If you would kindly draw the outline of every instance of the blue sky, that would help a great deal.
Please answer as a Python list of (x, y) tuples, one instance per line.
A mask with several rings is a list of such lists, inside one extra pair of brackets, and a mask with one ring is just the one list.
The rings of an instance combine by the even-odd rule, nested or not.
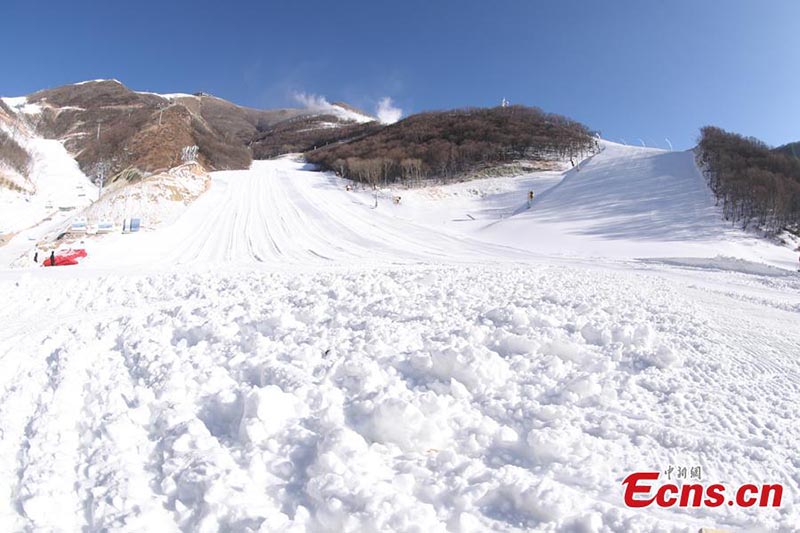
[(668, 137), (677, 148), (692, 147), (700, 126), (710, 124), (760, 138), (773, 146), (800, 138), (800, 1), (791, 0), (572, 1), (358, 1), (175, 1), (171, 2), (19, 1), (3, 2), (1, 95), (14, 96), (85, 79), (117, 78), (133, 89), (160, 92), (209, 92), (243, 105), (266, 107), (294, 105), (293, 93), (324, 95), (329, 101), (343, 100), (372, 111), (381, 98), (388, 96), (406, 113), (456, 107), (497, 105), (502, 98), (574, 117), (613, 140), (664, 146)]

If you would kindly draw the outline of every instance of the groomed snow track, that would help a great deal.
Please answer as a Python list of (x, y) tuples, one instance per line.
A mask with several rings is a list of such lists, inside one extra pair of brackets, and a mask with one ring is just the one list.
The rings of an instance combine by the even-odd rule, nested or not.
[(251, 171), (216, 172), (211, 190), (191, 205), (177, 223), (154, 234), (122, 236), (97, 248), (89, 264), (141, 264), (150, 267), (154, 264), (197, 264), (201, 265), (266, 263), (274, 266), (305, 265), (465, 262), (486, 261), (496, 258), (521, 259), (532, 257), (532, 253), (478, 241), (462, 235), (447, 233), (410, 221), (401, 221), (391, 215), (392, 203), (383, 198), (377, 210), (365, 194), (346, 191), (331, 175), (300, 171), (301, 165), (290, 159), (255, 163)]

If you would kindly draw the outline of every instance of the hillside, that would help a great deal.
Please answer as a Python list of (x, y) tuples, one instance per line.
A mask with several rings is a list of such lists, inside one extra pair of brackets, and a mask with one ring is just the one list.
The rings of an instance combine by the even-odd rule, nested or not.
[(534, 161), (544, 165), (558, 161), (580, 160), (596, 148), (595, 140), (585, 126), (568, 118), (521, 106), (467, 109), (417, 114), (348, 142), (339, 143), (306, 153), (308, 160), (342, 176), (363, 182), (382, 183), (398, 182), (411, 183), (433, 178), (448, 180), (466, 177), (477, 172), (522, 160)]
[(790, 155), (796, 158), (800, 158), (800, 141), (796, 142), (788, 143), (779, 147), (774, 149), (775, 151), (783, 153), (787, 155)]
[(714, 127), (704, 127), (701, 131), (701, 137), (698, 147), (698, 159), (708, 179), (709, 185), (721, 204), (725, 218), (745, 228), (754, 227), (776, 235), (787, 228), (797, 229), (800, 224), (800, 159), (791, 154), (791, 145), (773, 151), (764, 143), (752, 137), (746, 137)]
[(0, 187), (20, 191), (25, 190), (26, 181), (25, 177), (27, 176), (31, 162), (31, 156), (19, 143), (12, 135), (1, 129), (0, 130)]
[[(216, 170), (248, 168), (253, 156), (251, 144), (269, 133), (280, 123), (283, 134), (290, 135), (297, 129), (329, 128), (358, 123), (372, 119), (355, 113), (344, 106), (333, 106), (337, 114), (316, 119), (322, 113), (313, 109), (284, 109), (262, 110), (242, 107), (205, 93), (164, 95), (133, 91), (116, 80), (95, 80), (36, 92), (26, 97), (6, 99), (3, 110), (20, 118), (37, 134), (49, 139), (61, 139), (87, 175), (94, 175), (97, 163), (104, 161), (110, 165), (109, 175), (113, 177), (124, 171), (129, 179), (132, 172), (140, 177), (179, 165), (182, 147), (194, 145), (199, 146), (198, 161), (207, 168)], [(307, 123), (296, 122), (297, 119), (308, 119)]]
[(521, 190), (516, 194), (516, 203), (507, 207), (497, 220), (491, 221), (478, 231), (487, 239), (530, 250), (554, 254), (626, 257), (693, 257), (714, 255), (755, 258), (760, 262), (773, 262), (779, 249), (728, 225), (696, 163), (694, 151), (670, 151), (626, 146), (601, 140), (602, 151), (564, 175), (562, 179), (550, 187), (530, 186), (537, 194), (528, 209)]
[[(111, 182), (124, 174), (128, 183), (181, 164), (180, 153), (185, 146), (198, 145), (198, 161), (209, 170), (246, 169), (253, 158), (266, 159), (289, 153), (304, 152), (312, 162), (358, 180), (409, 181), (431, 178), (454, 179), (521, 161), (535, 162), (540, 169), (555, 161), (579, 160), (594, 149), (594, 140), (586, 127), (567, 118), (520, 106), (491, 109), (469, 109), (416, 114), (388, 127), (361, 111), (344, 103), (313, 102), (309, 108), (261, 110), (243, 107), (205, 93), (163, 95), (131, 90), (116, 80), (95, 80), (36, 92), (26, 97), (6, 98), (0, 111), (44, 138), (62, 140), (85, 174), (95, 177), (100, 162), (107, 163)], [(22, 153), (11, 155), (12, 147), (3, 146), (15, 168), (23, 166)]]
[(31, 190), (28, 177), (32, 160), (31, 155), (20, 143), (18, 132), (19, 126), (14, 111), (0, 98), (0, 189), (7, 189), (19, 192)]
[(340, 118), (334, 115), (323, 114), (321, 115), (296, 117), (265, 128), (249, 144), (255, 159), (269, 159), (283, 154), (308, 152), (331, 144), (345, 142), (379, 131), (383, 126), (377, 122), (356, 122), (342, 124)]
[[(133, 91), (116, 80), (95, 80), (39, 91), (28, 96), (0, 98), (0, 246), (4, 246), (20, 231), (31, 229), (26, 235), (33, 242), (41, 243), (62, 233), (73, 217), (97, 198), (97, 177), (103, 167), (105, 175), (104, 191), (115, 194), (84, 214), (109, 216), (115, 224), (122, 225), (122, 213), (135, 212), (149, 228), (174, 217), (203, 190), (184, 173), (171, 172), (183, 163), (181, 155), (184, 148), (197, 145), (196, 161), (200, 164), (200, 171), (249, 168), (255, 151), (257, 157), (269, 157), (291, 150), (305, 150), (325, 140), (338, 140), (363, 127), (370, 128), (377, 123), (371, 116), (343, 103), (325, 105), (325, 109), (310, 108), (260, 110), (239, 106), (205, 93), (164, 95)], [(167, 197), (158, 199), (160, 192)]]

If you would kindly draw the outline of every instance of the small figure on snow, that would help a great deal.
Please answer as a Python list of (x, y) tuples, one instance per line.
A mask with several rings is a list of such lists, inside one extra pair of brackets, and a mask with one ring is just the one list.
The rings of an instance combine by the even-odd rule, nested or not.
[(532, 204), (532, 202), (534, 198), (534, 193), (531, 189), (528, 193), (528, 197), (527, 204), (528, 208), (530, 208)]
[(51, 251), (50, 258), (50, 266), (55, 266), (55, 256), (54, 251)]
[(34, 262), (38, 264), (38, 250), (37, 250), (34, 255), (34, 259), (33, 257)]

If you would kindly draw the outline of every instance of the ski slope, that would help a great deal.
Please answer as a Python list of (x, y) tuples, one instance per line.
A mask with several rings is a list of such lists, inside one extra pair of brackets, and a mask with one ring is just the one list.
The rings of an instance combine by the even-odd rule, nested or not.
[[(756, 239), (723, 223), (713, 197), (695, 163), (693, 152), (670, 152), (604, 143), (604, 151), (568, 174), (563, 180), (537, 197), (530, 208), (485, 229), (490, 238), (525, 246), (544, 246), (551, 252), (570, 250), (581, 254), (624, 257), (633, 254), (646, 257), (671, 256), (705, 256), (712, 250), (721, 255), (745, 256), (761, 261), (778, 259), (773, 250)], [(526, 239), (528, 233), (545, 234), (543, 238)]]
[(527, 252), (483, 242), (453, 232), (439, 231), (426, 225), (396, 218), (386, 200), (376, 210), (371, 196), (347, 191), (333, 176), (310, 171), (291, 157), (272, 161), (256, 161), (249, 171), (215, 172), (210, 191), (191, 205), (177, 223), (159, 232), (112, 236), (87, 245), (92, 252), (86, 266), (145, 265), (216, 265), (220, 263), (245, 265), (262, 263), (278, 267), (305, 265), (421, 263), (485, 261), (495, 258), (520, 259), (533, 255)]
[[(437, 188), (433, 199), (430, 190), (408, 191), (406, 215), (409, 219), (425, 219), (432, 225), (444, 225), (481, 240), (551, 256), (615, 258), (619, 259), (672, 257), (691, 258), (730, 257), (792, 269), (796, 269), (797, 257), (791, 249), (778, 247), (757, 236), (738, 230), (722, 220), (720, 212), (701, 172), (696, 168), (693, 151), (673, 152), (656, 149), (633, 147), (602, 141), (603, 150), (564, 174), (556, 172), (539, 173), (524, 177), (481, 180)], [(535, 197), (529, 208), (527, 201), (528, 191), (534, 191)]]
[[(800, 285), (791, 251), (730, 228), (720, 218), (689, 152), (665, 152), (607, 144), (604, 151), (569, 172), (545, 172), (413, 190), (381, 190), (377, 209), (371, 191), (346, 191), (339, 178), (310, 170), (292, 157), (255, 163), (249, 171), (213, 173), (210, 188), (171, 225), (140, 233), (84, 239), (90, 257), (78, 267), (0, 269), (0, 505), (0, 531), (449, 531), (684, 531), (713, 526), (737, 530), (800, 531), (800, 479), (796, 445), (800, 437)], [(626, 509), (620, 481), (636, 471), (663, 471), (672, 466), (701, 467), (703, 483), (783, 483), (781, 508)], [(0, 251), (0, 265), (12, 264), (32, 251), (19, 236)], [(532, 188), (537, 196), (529, 210), (524, 198)]]
[[(43, 138), (34, 134), (26, 121), (26, 116), (38, 114), (41, 110), (36, 104), (28, 104), (26, 98), (3, 98), (4, 102), (17, 112), (19, 122), (8, 124), (0, 121), (0, 127), (14, 138), (31, 157), (30, 171), (27, 182), (22, 184), (25, 192), (21, 193), (0, 187), (0, 236), (0, 250), (5, 249), (6, 254), (18, 255), (31, 248), (44, 234), (64, 225), (77, 211), (90, 205), (97, 197), (97, 187), (84, 175), (75, 159), (69, 154), (61, 141)], [(13, 245), (5, 244), (13, 235)]]

